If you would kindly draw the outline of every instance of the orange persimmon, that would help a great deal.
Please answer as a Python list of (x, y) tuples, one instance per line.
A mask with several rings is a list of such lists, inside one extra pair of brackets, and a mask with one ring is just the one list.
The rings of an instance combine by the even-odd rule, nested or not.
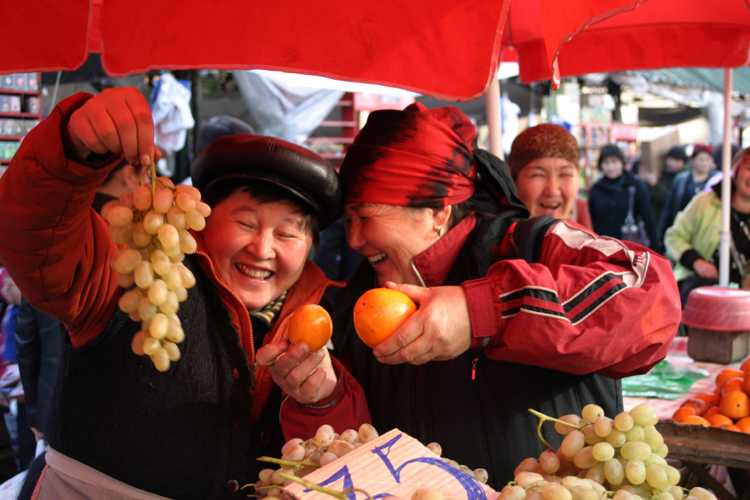
[(711, 427), (711, 423), (707, 420), (700, 416), (695, 415), (691, 416), (688, 416), (682, 419), (679, 423), (682, 424), (693, 424), (702, 425), (707, 427)]
[(325, 346), (331, 337), (332, 333), (332, 321), (330, 316), (324, 308), (315, 304), (303, 306), (293, 313), (289, 325), (289, 341), (293, 344), (304, 342), (309, 346), (311, 352), (316, 351)]
[(716, 381), (716, 387), (721, 389), (726, 381), (732, 378), (745, 376), (741, 370), (727, 368), (722, 370), (717, 374)]
[(407, 296), (399, 291), (383, 288), (375, 288), (366, 292), (358, 299), (353, 312), (355, 330), (364, 343), (373, 348), (379, 344), (400, 327), (403, 322), (417, 310), (415, 303)]
[(742, 391), (734, 391), (726, 394), (722, 399), (720, 403), (721, 413), (733, 419), (741, 419), (750, 416), (750, 397)]

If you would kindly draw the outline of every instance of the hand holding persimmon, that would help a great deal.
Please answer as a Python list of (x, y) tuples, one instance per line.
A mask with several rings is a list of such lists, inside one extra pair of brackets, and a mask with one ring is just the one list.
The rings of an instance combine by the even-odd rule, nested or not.
[(415, 303), (405, 294), (396, 290), (381, 288), (375, 288), (364, 293), (358, 300), (354, 308), (354, 327), (359, 336), (365, 344), (372, 348), (379, 344), (399, 328), (403, 322), (417, 310)]
[(330, 316), (324, 308), (315, 304), (303, 306), (292, 314), (289, 326), (289, 340), (293, 345), (304, 341), (310, 348), (310, 352), (317, 351), (326, 345), (332, 336), (332, 321)]

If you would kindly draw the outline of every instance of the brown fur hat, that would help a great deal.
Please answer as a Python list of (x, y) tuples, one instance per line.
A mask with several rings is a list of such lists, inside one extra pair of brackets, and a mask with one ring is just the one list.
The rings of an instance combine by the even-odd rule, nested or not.
[(534, 160), (541, 158), (564, 158), (575, 165), (579, 164), (579, 152), (577, 140), (568, 130), (559, 125), (545, 123), (527, 129), (517, 136), (513, 142), (508, 159), (508, 164), (513, 179), (516, 179), (520, 170)]

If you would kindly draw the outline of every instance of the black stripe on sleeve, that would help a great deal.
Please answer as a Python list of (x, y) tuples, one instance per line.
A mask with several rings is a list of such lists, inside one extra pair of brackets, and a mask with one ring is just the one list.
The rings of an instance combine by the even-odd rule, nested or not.
[(621, 279), (616, 274), (609, 272), (599, 278), (575, 297), (564, 304), (563, 308), (566, 313), (570, 312), (573, 309), (611, 280), (614, 279)]
[(504, 303), (520, 299), (524, 297), (529, 297), (557, 304), (560, 304), (557, 294), (551, 291), (534, 288), (525, 288), (500, 297), (501, 301)]
[(573, 318), (571, 319), (571, 323), (574, 325), (578, 323), (601, 306), (608, 300), (623, 289), (628, 287), (625, 283), (619, 283), (606, 292), (594, 302)]

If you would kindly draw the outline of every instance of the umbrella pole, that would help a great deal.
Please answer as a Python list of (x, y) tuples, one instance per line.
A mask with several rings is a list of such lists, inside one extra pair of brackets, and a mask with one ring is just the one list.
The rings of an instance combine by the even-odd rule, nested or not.
[(719, 259), (719, 286), (726, 287), (729, 283), (729, 253), (731, 237), (730, 224), (731, 202), (731, 182), (730, 175), (732, 130), (731, 125), (731, 104), (732, 70), (726, 67), (724, 81), (724, 129), (722, 159), (722, 167), (723, 176), (721, 190), (722, 207), (721, 212), (720, 248)]
[(489, 87), (488, 91), (485, 96), (486, 111), (489, 137), (489, 151), (500, 158), (504, 160), (504, 152), (502, 146), (502, 119), (500, 107), (500, 87), (499, 80), (495, 73)]

